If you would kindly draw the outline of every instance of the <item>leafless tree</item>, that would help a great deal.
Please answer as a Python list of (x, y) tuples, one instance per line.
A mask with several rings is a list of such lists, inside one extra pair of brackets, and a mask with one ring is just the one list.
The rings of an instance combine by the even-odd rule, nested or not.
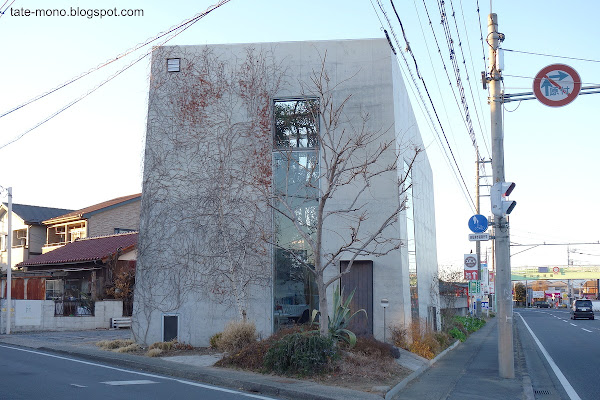
[[(404, 244), (397, 230), (392, 228), (407, 205), (405, 193), (410, 187), (404, 184), (407, 176), (412, 170), (422, 149), (410, 144), (399, 145), (395, 134), (389, 134), (389, 128), (373, 129), (369, 115), (359, 110), (345, 111), (352, 95), (341, 97), (342, 87), (353, 78), (334, 83), (326, 69), (326, 54), (322, 60), (320, 69), (312, 72), (310, 81), (304, 84), (303, 98), (315, 100), (307, 103), (305, 112), (310, 113), (313, 120), (320, 121), (320, 129), (315, 131), (320, 153), (315, 160), (300, 159), (294, 154), (293, 144), (279, 147), (278, 151), (284, 167), (290, 172), (286, 179), (291, 179), (296, 170), (302, 170), (304, 180), (299, 190), (296, 182), (284, 182), (282, 190), (272, 190), (274, 211), (295, 228), (299, 240), (308, 245), (313, 255), (310, 259), (298, 253), (290, 252), (291, 256), (314, 276), (319, 296), (319, 309), (321, 316), (321, 335), (327, 335), (329, 311), (327, 292), (328, 287), (350, 272), (357, 257), (366, 256), (375, 257), (385, 255), (400, 248)], [(374, 213), (368, 203), (378, 203), (373, 191), (384, 179), (396, 189), (397, 195), (394, 205), (389, 211)], [(342, 244), (333, 248), (325, 242), (335, 237)], [(289, 243), (279, 243), (275, 240), (272, 245), (286, 250)], [(341, 260), (349, 261), (343, 270), (336, 269)], [(289, 127), (289, 136), (293, 136), (297, 130)], [(403, 171), (403, 163), (407, 159), (408, 168)], [(304, 200), (303, 208), (297, 206)]]

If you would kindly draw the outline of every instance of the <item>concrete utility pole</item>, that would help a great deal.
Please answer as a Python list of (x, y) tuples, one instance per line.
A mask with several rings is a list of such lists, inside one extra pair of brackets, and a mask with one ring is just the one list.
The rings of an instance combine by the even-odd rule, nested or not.
[[(499, 375), (503, 378), (514, 378), (513, 318), (511, 280), (510, 253), (510, 240), (508, 222), (505, 216), (495, 218), (495, 256), (498, 334)], [(503, 138), (504, 134), (502, 117), (503, 97), (501, 90), (501, 72), (498, 68), (498, 51), (501, 36), (498, 32), (498, 22), (496, 13), (491, 13), (488, 18), (488, 32), (487, 41), (489, 45), (489, 76), (491, 123), (492, 159), (493, 183), (505, 182)]]
[[(476, 198), (475, 202), (476, 208), (476, 214), (480, 214), (480, 162), (479, 158), (476, 163)], [(478, 278), (479, 281), (482, 282), (481, 257), (481, 250), (480, 241), (476, 241), (476, 250)], [(481, 316), (481, 299), (477, 297), (476, 304), (476, 316), (479, 317)]]
[(12, 295), (11, 291), (12, 281), (12, 270), (11, 266), (12, 260), (12, 187), (7, 188), (8, 196), (8, 216), (7, 214), (8, 222), (7, 249), (7, 291), (6, 316), (7, 314), (6, 323), (6, 335), (10, 334), (11, 324), (11, 311)]

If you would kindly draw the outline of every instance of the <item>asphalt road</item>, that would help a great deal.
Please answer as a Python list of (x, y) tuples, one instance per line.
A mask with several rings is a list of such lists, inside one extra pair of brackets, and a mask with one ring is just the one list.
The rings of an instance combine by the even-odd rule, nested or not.
[[(558, 379), (565, 387), (566, 392), (572, 400), (580, 398), (584, 400), (596, 400), (600, 398), (600, 381), (597, 377), (600, 369), (600, 320), (570, 320), (570, 314), (568, 309), (514, 309), (522, 317), (556, 365)], [(569, 390), (568, 385), (573, 389)]]
[(124, 399), (131, 400), (162, 399), (243, 400), (259, 399), (270, 400), (267, 397), (239, 392), (232, 390), (169, 377), (118, 368), (100, 364), (13, 346), (0, 345), (0, 399), (12, 400), (61, 399), (84, 398), (88, 400)]

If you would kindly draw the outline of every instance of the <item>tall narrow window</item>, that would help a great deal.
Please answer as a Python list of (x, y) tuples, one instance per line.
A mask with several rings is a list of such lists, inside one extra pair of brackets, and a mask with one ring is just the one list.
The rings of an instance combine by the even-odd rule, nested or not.
[(276, 198), (274, 216), (275, 241), (274, 260), (274, 315), (275, 329), (294, 322), (306, 322), (311, 311), (318, 308), (318, 296), (313, 274), (308, 270), (314, 267), (314, 254), (306, 239), (314, 234), (319, 192), (318, 181), (319, 170), (318, 159), (318, 102), (313, 99), (295, 99), (293, 100), (275, 100), (274, 106), (273, 190)]
[(407, 240), (408, 262), (410, 288), (411, 308), (411, 314), (413, 321), (418, 321), (419, 317), (418, 286), (417, 260), (415, 234), (414, 213), (413, 190), (412, 170), (406, 162), (404, 162), (405, 179), (404, 184), (406, 200)]

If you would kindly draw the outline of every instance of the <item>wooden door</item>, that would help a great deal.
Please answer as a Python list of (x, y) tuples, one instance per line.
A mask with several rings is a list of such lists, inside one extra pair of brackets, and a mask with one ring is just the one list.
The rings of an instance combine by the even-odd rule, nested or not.
[[(357, 335), (373, 335), (373, 261), (354, 261), (351, 271), (347, 274), (343, 275), (341, 279), (341, 286), (344, 290), (344, 301), (353, 290), (356, 289), (352, 300), (350, 304), (351, 314), (361, 309), (365, 310), (367, 314), (361, 313), (357, 314), (351, 321), (349, 329)], [(342, 272), (347, 266), (349, 261), (342, 261), (340, 266)]]

